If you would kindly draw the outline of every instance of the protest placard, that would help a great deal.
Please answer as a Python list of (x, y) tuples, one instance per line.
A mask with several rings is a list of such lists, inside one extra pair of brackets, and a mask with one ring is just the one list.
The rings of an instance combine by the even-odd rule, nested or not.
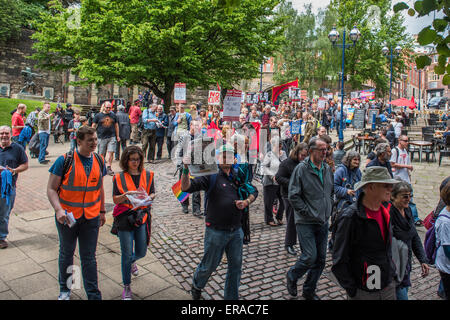
[(232, 89), (233, 90), (228, 90), (223, 102), (223, 121), (239, 121), (240, 109), (240, 103), (242, 95), (242, 93), (240, 90), (236, 90)]
[(324, 110), (326, 106), (327, 99), (325, 98), (319, 98), (318, 101), (318, 109), (320, 110)]
[(301, 126), (303, 121), (301, 120), (297, 120), (295, 121), (291, 121), (290, 124), (291, 134), (300, 134), (301, 136)]
[(220, 105), (220, 91), (215, 91), (211, 90), (209, 91), (208, 100), (208, 104), (211, 105)]
[(174, 92), (174, 103), (186, 103), (186, 83), (175, 83)]

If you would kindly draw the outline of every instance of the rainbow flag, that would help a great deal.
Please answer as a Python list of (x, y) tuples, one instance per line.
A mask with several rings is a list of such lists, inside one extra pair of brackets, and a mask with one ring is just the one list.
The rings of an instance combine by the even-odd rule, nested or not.
[(189, 196), (189, 193), (181, 191), (181, 180), (180, 180), (172, 186), (172, 189), (173, 193), (180, 203), (184, 202)]

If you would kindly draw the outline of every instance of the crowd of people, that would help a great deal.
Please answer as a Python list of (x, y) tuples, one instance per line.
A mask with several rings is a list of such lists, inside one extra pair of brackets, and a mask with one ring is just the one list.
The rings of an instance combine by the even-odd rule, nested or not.
[[(57, 158), (50, 168), (47, 196), (55, 212), (55, 221), (59, 237), (59, 280), (61, 301), (70, 299), (67, 268), (72, 265), (75, 246), (78, 239), (84, 284), (88, 299), (101, 299), (97, 276), (97, 265), (95, 255), (99, 229), (105, 222), (105, 197), (102, 177), (113, 176), (114, 223), (111, 232), (118, 235), (122, 255), (123, 300), (132, 299), (131, 276), (139, 274), (136, 261), (145, 256), (150, 237), (151, 223), (151, 203), (155, 198), (154, 173), (144, 167), (144, 162), (155, 163), (162, 159), (165, 142), (168, 157), (178, 165), (182, 191), (190, 193), (193, 215), (205, 220), (204, 255), (193, 276), (191, 294), (197, 300), (211, 275), (219, 265), (225, 252), (228, 268), (225, 284), (225, 299), (238, 299), (242, 264), (243, 245), (251, 241), (250, 206), (258, 196), (257, 182), (262, 184), (265, 224), (275, 228), (286, 223), (285, 244), (286, 253), (299, 258), (286, 274), (287, 290), (291, 296), (297, 296), (297, 281), (306, 274), (302, 295), (306, 300), (317, 300), (316, 287), (324, 269), (327, 250), (331, 252), (333, 259), (332, 272), (350, 299), (408, 299), (408, 289), (411, 285), (412, 253), (419, 260), (424, 278), (429, 274), (429, 264), (434, 264), (441, 273), (440, 295), (448, 299), (450, 287), (450, 218), (445, 220), (450, 210), (450, 182), (448, 177), (442, 184), (440, 196), (443, 203), (435, 211), (438, 245), (436, 261), (429, 260), (415, 228), (422, 225), (413, 198), (411, 174), (414, 168), (408, 153), (408, 136), (401, 132), (409, 117), (408, 112), (389, 113), (381, 101), (345, 101), (345, 106), (360, 109), (379, 109), (381, 127), (376, 132), (376, 147), (369, 156), (363, 173), (360, 153), (353, 150), (346, 151), (343, 141), (333, 143), (332, 132), (348, 125), (346, 113), (342, 119), (341, 106), (330, 99), (322, 109), (315, 101), (288, 102), (282, 100), (278, 106), (242, 104), (239, 121), (224, 121), (220, 107), (192, 105), (188, 109), (183, 105), (171, 106), (167, 115), (162, 105), (147, 103), (143, 111), (140, 99), (127, 107), (120, 105), (115, 113), (110, 102), (105, 102), (97, 114), (93, 108), (85, 117), (69, 105), (50, 114), (50, 103), (44, 103), (42, 110), (33, 111), (25, 119), (26, 105), (20, 104), (13, 115), (11, 128), (7, 126), (0, 127), (0, 164), (4, 172), (13, 176), (8, 199), (0, 199), (0, 247), (5, 249), (9, 214), (13, 207), (17, 174), (27, 169), (28, 159), (25, 150), (27, 143), (33, 156), (31, 139), (37, 135), (39, 141), (38, 162), (45, 165), (49, 136), (53, 133), (57, 144), (61, 135), (70, 142), (69, 152)], [(214, 139), (218, 168), (217, 173), (191, 179), (186, 145), (201, 136)], [(132, 202), (133, 195), (147, 195), (149, 203), (135, 207)], [(113, 160), (118, 160), (122, 171), (116, 174), (112, 169)], [(189, 213), (189, 197), (180, 204), (184, 213)], [(302, 119), (299, 132), (292, 132), (292, 123)], [(260, 142), (255, 146), (255, 131)], [(294, 247), (298, 241), (300, 253)]]

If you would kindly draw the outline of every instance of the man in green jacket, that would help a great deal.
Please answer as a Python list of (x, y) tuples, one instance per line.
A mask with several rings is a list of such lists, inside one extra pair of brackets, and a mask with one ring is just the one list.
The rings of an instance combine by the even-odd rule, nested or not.
[(287, 287), (288, 291), (291, 296), (297, 296), (297, 283), (298, 279), (308, 272), (308, 275), (303, 286), (303, 297), (307, 300), (321, 300), (315, 293), (316, 287), (325, 265), (327, 247), (328, 227), (328, 222), (332, 209), (333, 185), (333, 174), (331, 169), (324, 161), (327, 149), (327, 143), (322, 138), (316, 137), (312, 137), (308, 144), (309, 152), (309, 156), (295, 168), (290, 180), (288, 198), (294, 210), (294, 218), (298, 237), (302, 253), (295, 265), (291, 267), (287, 274)]

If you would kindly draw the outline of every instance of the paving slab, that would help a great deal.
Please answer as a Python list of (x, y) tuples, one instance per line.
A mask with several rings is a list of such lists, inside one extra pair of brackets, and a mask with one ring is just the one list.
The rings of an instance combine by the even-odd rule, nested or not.
[(7, 284), (16, 295), (20, 297), (25, 297), (34, 294), (38, 292), (55, 286), (55, 283), (53, 279), (47, 272), (43, 271), (32, 275), (13, 280), (7, 282)]
[(12, 280), (17, 279), (40, 272), (44, 270), (41, 266), (32, 260), (33, 259), (28, 258), (28, 259), (23, 260), (6, 265), (0, 266), (0, 279), (6, 282)]

